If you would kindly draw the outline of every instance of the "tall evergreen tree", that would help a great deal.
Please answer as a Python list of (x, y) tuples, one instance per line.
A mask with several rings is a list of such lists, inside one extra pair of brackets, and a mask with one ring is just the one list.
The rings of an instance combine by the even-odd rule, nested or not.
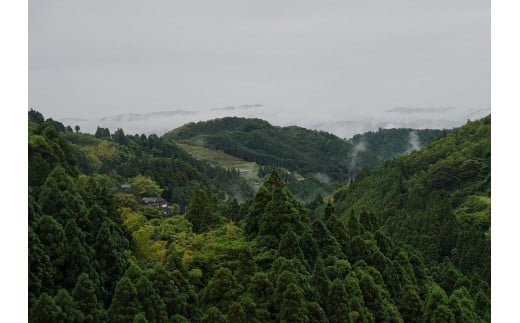
[(305, 260), (303, 256), (302, 250), (300, 248), (298, 241), (298, 237), (293, 230), (289, 228), (282, 238), (279, 245), (278, 249), (278, 253), (279, 257), (284, 257), (288, 259), (295, 258), (299, 259), (303, 262)]
[(272, 307), (272, 302), (274, 290), (273, 285), (268, 275), (264, 272), (257, 272), (253, 277), (249, 286), (248, 290), (257, 306), (257, 307), (266, 309), (271, 311)]
[(42, 323), (53, 322), (57, 322), (61, 320), (63, 315), (62, 311), (60, 307), (56, 305), (54, 299), (46, 293), (42, 293), (34, 306), (31, 311), (29, 317), (29, 322)]
[(76, 302), (77, 306), (83, 314), (86, 322), (94, 322), (99, 320), (102, 315), (101, 311), (102, 308), (96, 296), (95, 290), (95, 286), (86, 273), (82, 273), (78, 278), (78, 280), (72, 292), (72, 296)]
[(227, 322), (226, 317), (222, 314), (218, 308), (214, 307), (211, 307), (206, 310), (200, 321), (202, 323), (225, 323)]
[(280, 322), (309, 322), (308, 313), (306, 305), (306, 301), (302, 291), (295, 283), (290, 283), (286, 288), (283, 294), (283, 299), (280, 306), (280, 312), (279, 316)]
[(226, 317), (228, 322), (231, 322), (244, 323), (248, 322), (247, 319), (246, 313), (243, 307), (240, 303), (236, 302), (232, 302), (230, 306), (229, 311)]
[(331, 284), (328, 295), (327, 300), (327, 310), (329, 322), (334, 323), (346, 322), (350, 322), (350, 318), (349, 314), (350, 312), (349, 305), (348, 296), (345, 289), (344, 282), (336, 278)]
[(161, 266), (156, 266), (153, 271), (151, 275), (151, 279), (154, 290), (158, 293), (160, 297), (165, 303), (166, 309), (168, 316), (173, 316), (171, 315), (177, 314), (178, 306), (180, 305), (179, 298), (180, 294), (175, 282), (166, 270)]
[(206, 304), (215, 306), (225, 312), (229, 312), (229, 307), (233, 301), (237, 300), (240, 294), (242, 289), (229, 269), (222, 267), (216, 271), (204, 289), (202, 295), (202, 301)]
[(66, 254), (66, 248), (67, 242), (62, 225), (59, 223), (51, 216), (43, 215), (40, 218), (35, 229), (37, 235), (45, 254), (47, 255), (54, 269), (44, 269), (56, 274), (52, 279), (57, 283), (61, 283), (63, 274), (60, 269), (65, 260)]
[(330, 217), (330, 216), (334, 214), (334, 208), (331, 202), (329, 201), (326, 206), (324, 212), (324, 218), (323, 216), (324, 222), (327, 222)]
[(297, 284), (296, 275), (292, 272), (287, 270), (283, 270), (277, 278), (276, 285), (273, 297), (273, 303), (275, 311), (280, 311), (280, 306), (284, 298), (284, 294), (289, 284)]
[(399, 310), (405, 322), (421, 322), (421, 318), (423, 303), (415, 287), (411, 285), (407, 285), (403, 296), (399, 304)]
[(128, 277), (124, 277), (117, 283), (114, 296), (112, 300), (112, 303), (108, 311), (108, 314), (111, 322), (129, 322), (133, 320), (135, 315), (139, 312), (140, 309), (137, 291), (135, 287)]
[(214, 207), (212, 207), (210, 199), (207, 192), (206, 192), (201, 188), (195, 189), (195, 191), (189, 206), (188, 212), (185, 217), (192, 223), (194, 232), (201, 232), (206, 231), (215, 225), (219, 222), (219, 218), (215, 213)]
[(239, 257), (238, 255), (239, 264), (238, 268), (237, 273), (238, 282), (243, 286), (247, 286), (251, 278), (256, 272), (256, 264), (254, 260), (253, 250), (250, 246), (246, 246), (240, 250)]
[(77, 304), (68, 292), (68, 291), (64, 289), (60, 289), (55, 297), (55, 301), (56, 305), (60, 307), (63, 313), (62, 320), (66, 322), (83, 322), (84, 318), (83, 314), (77, 306)]
[(446, 308), (439, 311), (439, 315), (443, 313), (443, 318), (448, 311), (452, 316), (453, 315), (447, 306), (448, 304), (448, 298), (444, 290), (437, 284), (433, 283), (430, 287), (428, 293), (424, 306), (424, 310), (422, 318), (424, 322), (427, 322), (433, 320), (434, 313), (437, 308), (442, 305)]
[(46, 251), (47, 250), (31, 227), (29, 227), (28, 239), (29, 251), (29, 257), (28, 261), (29, 265), (29, 301), (30, 307), (36, 300), (42, 291), (46, 291), (50, 292), (54, 287), (54, 279), (56, 276), (56, 269), (52, 264), (49, 256)]
[(137, 292), (137, 299), (139, 303), (139, 307), (142, 311), (144, 315), (149, 321), (154, 322), (167, 322), (168, 316), (166, 310), (166, 306), (164, 302), (159, 295), (154, 289), (151, 282), (146, 278), (143, 274), (138, 280), (135, 285)]
[(317, 259), (314, 268), (311, 278), (311, 284), (316, 290), (319, 304), (323, 307), (327, 304), (328, 298), (330, 281), (327, 276), (324, 263), (321, 257)]
[(343, 251), (345, 251), (348, 247), (349, 238), (348, 238), (345, 227), (344, 223), (338, 218), (333, 214), (332, 215), (328, 217), (328, 219), (326, 223), (327, 228), (332, 235), (333, 235), (336, 240), (341, 246)]
[(453, 323), (457, 322), (455, 319), (455, 317), (449, 307), (445, 305), (441, 304), (436, 308), (432, 314), (432, 317), (430, 322), (435, 323)]

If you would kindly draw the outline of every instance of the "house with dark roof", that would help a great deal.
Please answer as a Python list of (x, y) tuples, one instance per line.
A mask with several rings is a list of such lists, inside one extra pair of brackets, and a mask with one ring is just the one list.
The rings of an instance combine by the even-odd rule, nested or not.
[(162, 212), (164, 216), (171, 216), (172, 214), (172, 204), (168, 202), (164, 199), (161, 197), (141, 197), (141, 199), (139, 200), (142, 205), (147, 206), (154, 207), (158, 209)]

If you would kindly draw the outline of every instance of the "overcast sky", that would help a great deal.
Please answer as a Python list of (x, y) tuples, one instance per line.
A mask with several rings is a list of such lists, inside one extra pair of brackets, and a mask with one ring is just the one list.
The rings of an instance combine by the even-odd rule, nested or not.
[(232, 115), (263, 118), (276, 125), (296, 125), (329, 131), (343, 137), (380, 127), (450, 128), (490, 113), (490, 2), (481, 0), (379, 1), (242, 1), (158, 1), (117, 1), (29, 0), (29, 107), (72, 126), (79, 124), (84, 131), (94, 131), (97, 125), (114, 128), (121, 127), (128, 133), (162, 133), (188, 122)]

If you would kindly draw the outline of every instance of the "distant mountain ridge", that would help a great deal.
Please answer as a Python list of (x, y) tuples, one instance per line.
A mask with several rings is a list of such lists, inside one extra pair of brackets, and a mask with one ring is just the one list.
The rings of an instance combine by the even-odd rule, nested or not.
[[(421, 147), (426, 145), (440, 135), (441, 130), (381, 129), (375, 133), (371, 132), (354, 136), (350, 141), (342, 139), (332, 134), (322, 131), (311, 130), (295, 126), (282, 127), (274, 126), (264, 120), (233, 117), (228, 117), (195, 123), (190, 123), (166, 133), (164, 137), (179, 142), (183, 141), (192, 144), (223, 151), (228, 154), (251, 162), (255, 162), (261, 165), (285, 168), (293, 172), (306, 176), (317, 173), (325, 174), (334, 181), (344, 181), (349, 179), (359, 170), (366, 167), (371, 167), (384, 160), (390, 159), (397, 155), (409, 152), (414, 148)], [(416, 146), (410, 145), (410, 135), (416, 136)]]

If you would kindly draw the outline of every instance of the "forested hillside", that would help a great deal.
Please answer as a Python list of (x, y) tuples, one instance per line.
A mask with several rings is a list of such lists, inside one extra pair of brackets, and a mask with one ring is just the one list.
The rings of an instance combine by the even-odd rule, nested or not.
[(425, 149), (407, 156), (400, 157), (370, 171), (359, 175), (358, 179), (335, 195), (335, 206), (338, 211), (344, 214), (363, 212), (377, 214), (377, 220), (394, 239), (413, 246), (433, 263), (449, 260), (460, 270), (466, 274), (476, 273), (489, 283), (491, 266), (490, 262), (491, 190), (491, 116), (471, 122), (447, 135), (445, 134)]
[[(490, 117), (474, 122), (443, 136), (422, 151), (401, 157), (360, 173), (354, 181), (335, 192), (333, 204), (317, 198), (308, 208), (291, 194), (283, 174), (262, 168), (262, 172), (270, 172), (255, 194), (249, 191), (238, 172), (225, 170), (194, 159), (172, 142), (171, 136), (130, 136), (100, 128), (95, 136), (79, 133), (32, 110), (29, 119), (29, 322), (446, 322), (490, 322), (489, 240), (490, 153), (489, 141)], [(188, 204), (186, 213), (178, 211), (166, 216), (154, 206), (142, 205), (142, 196), (162, 196), (166, 201), (177, 205)], [(325, 138), (331, 135), (314, 132), (315, 138)], [(255, 120), (252, 125), (267, 126)]]
[(204, 122), (192, 123), (172, 131), (163, 137), (183, 141), (223, 151), (233, 156), (262, 165), (283, 168), (307, 177), (316, 173), (324, 175), (334, 181), (343, 181), (348, 179), (355, 173), (362, 168), (374, 166), (377, 162), (390, 159), (396, 155), (410, 152), (410, 133), (414, 132), (418, 136), (417, 143), (420, 147), (427, 144), (440, 134), (440, 130), (380, 129), (376, 134), (368, 133), (356, 136), (352, 140), (348, 141), (326, 132), (316, 131), (294, 126), (288, 127), (276, 127), (263, 120), (229, 117)]

